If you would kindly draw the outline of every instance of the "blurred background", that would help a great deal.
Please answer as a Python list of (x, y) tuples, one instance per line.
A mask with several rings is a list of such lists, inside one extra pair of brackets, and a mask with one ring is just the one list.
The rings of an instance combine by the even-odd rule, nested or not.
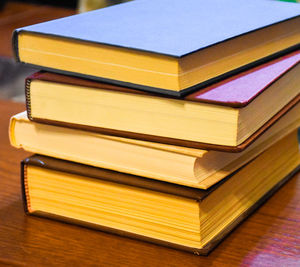
[(35, 69), (14, 62), (13, 54), (11, 46), (11, 38), (13, 30), (17, 28), (58, 18), (72, 15), (78, 13), (100, 8), (127, 1), (125, 0), (21, 0), (17, 1), (7, 0), (0, 0), (0, 84), (0, 99), (10, 99), (14, 101), (21, 102), (25, 102), (24, 89), (24, 80), (27, 76), (36, 71)]
[[(11, 36), (14, 29), (25, 26), (58, 18), (72, 15), (81, 12), (85, 12), (90, 10), (102, 8), (107, 6), (117, 4), (128, 1), (129, 0), (21, 0), (17, 1), (7, 0), (0, 0), (0, 84), (0, 99), (9, 99), (22, 102), (25, 101), (24, 92), (24, 78), (37, 70), (35, 70), (24, 65), (15, 63), (13, 57), (11, 46)], [(280, 0), (283, 1), (297, 2), (297, 0)]]

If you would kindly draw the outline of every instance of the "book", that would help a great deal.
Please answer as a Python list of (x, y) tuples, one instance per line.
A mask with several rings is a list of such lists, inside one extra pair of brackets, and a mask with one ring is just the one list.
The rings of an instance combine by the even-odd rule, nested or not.
[(229, 78), (191, 94), (182, 99), (176, 99), (115, 86), (79, 78), (46, 72), (39, 72), (27, 78), (26, 85), (26, 100), (29, 119), (38, 122), (55, 124), (134, 139), (138, 139), (194, 148), (233, 151), (242, 151), (283, 114), (299, 101), (300, 65), (300, 51), (298, 50), (292, 53)]
[(243, 1), (225, 0), (189, 0), (185, 1), (177, 0), (140, 0), (47, 22), (21, 28), (16, 30), (13, 35), (13, 45), (17, 61), (33, 65), (45, 69), (67, 74), (95, 79), (142, 90), (172, 95), (176, 97), (180, 97), (214, 81), (219, 80), (245, 69), (252, 67), (257, 64), (299, 48), (300, 38), (300, 4), (261, 0)]
[(296, 130), (288, 136), (275, 144), (248, 164), (208, 190), (196, 189), (124, 174), (38, 155), (24, 160), (22, 164), (22, 183), (25, 209), (28, 214), (41, 216), (76, 224), (147, 241), (179, 249), (190, 251), (196, 254), (206, 254), (244, 219), (258, 207), (298, 170), (300, 161)]
[(242, 152), (238, 153), (220, 152), (219, 151), (194, 149), (163, 144), (98, 134), (86, 131), (52, 125), (30, 122), (27, 117), (25, 112), (12, 116), (9, 131), (10, 141), (13, 146), (17, 148), (22, 148), (30, 152), (85, 164), (131, 174), (197, 188), (201, 188), (206, 189), (218, 182), (257, 156), (269, 147), (296, 129), (300, 126), (300, 104), (298, 104), (271, 127), (259, 138), (255, 142)]

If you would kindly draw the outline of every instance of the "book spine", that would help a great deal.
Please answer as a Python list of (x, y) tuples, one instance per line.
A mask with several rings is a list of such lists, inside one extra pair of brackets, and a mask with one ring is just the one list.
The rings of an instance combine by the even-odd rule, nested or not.
[(29, 196), (29, 192), (27, 184), (27, 166), (26, 161), (28, 159), (26, 159), (22, 161), (21, 162), (21, 191), (23, 202), (23, 207), (26, 214), (30, 214), (30, 209), (28, 205), (29, 204), (30, 204)]
[(29, 120), (33, 121), (32, 115), (31, 112), (31, 97), (30, 92), (31, 78), (26, 78), (25, 83), (25, 91), (26, 105), (27, 115)]
[(18, 41), (18, 36), (20, 31), (18, 30), (14, 30), (13, 34), (12, 35), (12, 47), (14, 59), (18, 62), (20, 62), (19, 54)]

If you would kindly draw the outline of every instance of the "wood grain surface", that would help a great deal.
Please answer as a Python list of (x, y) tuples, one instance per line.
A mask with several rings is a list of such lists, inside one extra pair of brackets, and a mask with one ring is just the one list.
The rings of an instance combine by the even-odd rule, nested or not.
[(19, 177), (19, 161), (30, 154), (10, 147), (8, 137), (8, 123), (10, 116), (25, 109), (24, 105), (0, 101), (0, 222), (0, 266), (153, 266), (182, 266), (186, 267), (195, 266), (247, 266), (264, 267), (300, 266), (300, 242), (299, 238), (300, 222), (300, 185), (299, 174), (293, 178), (272, 197), (269, 201), (237, 228), (207, 257), (198, 256), (148, 243), (121, 237), (68, 224), (41, 218), (25, 215), (23, 211)]

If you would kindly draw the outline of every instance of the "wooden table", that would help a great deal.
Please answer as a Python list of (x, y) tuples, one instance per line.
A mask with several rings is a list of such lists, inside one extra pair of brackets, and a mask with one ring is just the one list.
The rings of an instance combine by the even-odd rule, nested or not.
[(80, 227), (37, 217), (26, 216), (23, 211), (20, 189), (19, 174), (19, 161), (30, 154), (10, 147), (7, 132), (9, 117), (14, 114), (25, 109), (24, 105), (0, 101), (0, 222), (0, 266), (7, 266), (111, 266), (181, 266), (185, 267), (194, 266), (281, 266), (300, 266), (300, 243), (299, 239), (300, 223), (300, 185), (299, 174), (294, 177), (263, 206), (255, 214), (250, 217), (231, 234), (207, 257), (196, 256), (191, 254), (138, 241)]

